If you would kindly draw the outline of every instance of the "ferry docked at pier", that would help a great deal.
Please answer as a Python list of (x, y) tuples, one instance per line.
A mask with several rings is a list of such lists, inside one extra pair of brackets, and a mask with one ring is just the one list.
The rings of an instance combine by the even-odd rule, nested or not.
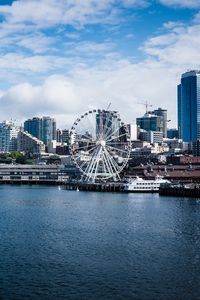
[(158, 176), (154, 179), (147, 180), (137, 176), (136, 178), (130, 178), (128, 182), (123, 184), (122, 189), (125, 192), (159, 192), (159, 188), (161, 184), (170, 183), (170, 181), (162, 178), (163, 177)]

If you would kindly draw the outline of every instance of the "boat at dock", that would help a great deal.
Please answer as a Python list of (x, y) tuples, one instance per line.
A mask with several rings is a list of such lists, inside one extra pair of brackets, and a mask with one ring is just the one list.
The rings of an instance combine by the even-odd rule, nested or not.
[(157, 176), (156, 177), (156, 178), (152, 180), (153, 179), (147, 180), (149, 179), (144, 179), (140, 177), (137, 176), (136, 178), (130, 178), (128, 182), (123, 184), (122, 187), (122, 191), (127, 192), (159, 192), (160, 185), (163, 184), (170, 183), (170, 181), (162, 178), (163, 177)]

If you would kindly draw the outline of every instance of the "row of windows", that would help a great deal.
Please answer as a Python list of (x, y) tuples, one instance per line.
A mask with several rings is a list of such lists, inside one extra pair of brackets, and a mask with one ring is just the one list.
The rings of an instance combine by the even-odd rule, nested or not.
[(58, 178), (59, 177), (59, 179), (61, 179), (60, 176), (5, 176), (0, 176), (0, 180), (58, 180)]
[(27, 172), (29, 171), (25, 172), (14, 172), (4, 171), (0, 171), (0, 174), (3, 175), (56, 175), (59, 173), (57, 172)]

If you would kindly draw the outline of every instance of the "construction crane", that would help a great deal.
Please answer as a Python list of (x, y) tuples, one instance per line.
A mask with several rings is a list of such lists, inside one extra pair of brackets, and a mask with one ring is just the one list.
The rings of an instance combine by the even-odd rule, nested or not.
[(147, 102), (149, 101), (146, 101), (146, 102), (138, 103), (136, 104), (140, 104), (145, 106), (146, 108), (146, 114), (148, 112), (148, 108), (154, 106)]
[(111, 102), (110, 102), (107, 107), (107, 111), (108, 111), (111, 105)]

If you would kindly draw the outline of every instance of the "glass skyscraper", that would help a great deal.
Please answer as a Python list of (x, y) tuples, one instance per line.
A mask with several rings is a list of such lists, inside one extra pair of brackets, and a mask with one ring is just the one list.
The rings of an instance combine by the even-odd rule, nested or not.
[(49, 117), (35, 118), (29, 119), (24, 122), (24, 130), (31, 134), (35, 137), (39, 139), (44, 142), (45, 146), (46, 145), (53, 140), (56, 140), (56, 123), (55, 119)]
[(179, 134), (180, 138), (187, 142), (194, 141), (200, 138), (200, 71), (193, 70), (195, 71), (189, 71), (183, 74), (181, 78), (181, 84), (178, 85), (178, 126)]
[(154, 112), (148, 112), (142, 117), (136, 118), (136, 122), (137, 126), (138, 126), (142, 129), (146, 130), (147, 131), (156, 131), (163, 132), (163, 116), (159, 116), (154, 114)]
[(112, 133), (113, 133), (113, 136), (117, 137), (119, 136), (120, 120), (119, 122), (120, 117), (117, 111), (99, 111), (98, 112), (96, 115), (96, 134), (98, 138), (103, 133), (108, 136)]
[(167, 110), (165, 109), (163, 109), (159, 107), (159, 108), (153, 111), (153, 112), (156, 116), (160, 116), (162, 118), (163, 126), (163, 137), (166, 138), (167, 136)]

